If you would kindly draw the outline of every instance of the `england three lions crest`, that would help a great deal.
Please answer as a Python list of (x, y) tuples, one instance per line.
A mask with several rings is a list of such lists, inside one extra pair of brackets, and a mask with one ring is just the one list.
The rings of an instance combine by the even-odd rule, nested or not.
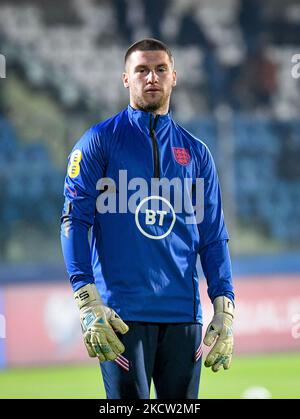
[(174, 157), (177, 163), (178, 163), (181, 165), (187, 165), (190, 163), (191, 157), (188, 149), (184, 148), (176, 147), (172, 147)]

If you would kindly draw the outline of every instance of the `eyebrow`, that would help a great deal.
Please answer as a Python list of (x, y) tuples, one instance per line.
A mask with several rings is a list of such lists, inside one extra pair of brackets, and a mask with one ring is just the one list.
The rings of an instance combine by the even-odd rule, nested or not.
[[(139, 64), (133, 68), (136, 70), (142, 68), (147, 68), (150, 66), (147, 64)], [(168, 65), (165, 61), (165, 63), (161, 63), (154, 66), (156, 67), (168, 67)]]

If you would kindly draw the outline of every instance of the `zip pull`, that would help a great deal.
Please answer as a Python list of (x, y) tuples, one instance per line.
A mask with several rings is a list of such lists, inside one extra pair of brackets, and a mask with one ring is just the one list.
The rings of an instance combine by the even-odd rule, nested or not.
[(150, 114), (150, 121), (149, 128), (150, 126), (150, 131), (151, 137), (155, 132), (155, 131), (160, 115), (155, 115), (154, 118), (152, 114)]

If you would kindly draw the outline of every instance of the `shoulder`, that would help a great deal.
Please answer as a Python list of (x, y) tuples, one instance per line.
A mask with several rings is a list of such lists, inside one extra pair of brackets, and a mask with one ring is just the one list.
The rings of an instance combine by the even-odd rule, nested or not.
[(201, 159), (201, 160), (209, 158), (212, 158), (210, 151), (208, 147), (203, 140), (202, 140), (194, 135), (186, 129), (177, 123), (173, 121), (174, 127), (182, 138), (185, 144), (190, 148), (194, 155)]
[(78, 148), (87, 153), (90, 152), (96, 152), (100, 150), (98, 149), (105, 151), (109, 145), (110, 141), (114, 136), (117, 130), (121, 129), (127, 121), (127, 113), (125, 108), (124, 110), (113, 116), (103, 121), (97, 123), (93, 125), (85, 131), (81, 138), (79, 139), (74, 148), (78, 149)]
[(118, 130), (126, 124), (128, 120), (128, 116), (127, 109), (125, 109), (111, 117), (92, 126), (89, 130), (89, 132), (90, 136), (95, 137), (100, 137), (102, 136), (103, 138), (108, 137), (115, 134), (116, 131)]

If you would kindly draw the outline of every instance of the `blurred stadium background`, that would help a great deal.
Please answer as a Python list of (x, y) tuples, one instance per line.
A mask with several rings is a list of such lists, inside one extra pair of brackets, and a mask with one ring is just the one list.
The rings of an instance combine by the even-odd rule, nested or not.
[[(300, 71), (292, 61), (295, 54), (300, 54), (300, 3), (295, 0), (112, 0), (0, 0), (0, 43), (1, 65), (6, 61), (6, 69), (0, 69), (0, 322), (0, 397), (105, 397), (97, 365), (87, 358), (82, 342), (78, 316), (64, 267), (59, 243), (59, 221), (63, 200), (62, 194), (67, 156), (73, 145), (87, 127), (121, 110), (129, 102), (121, 81), (124, 52), (131, 43), (142, 37), (150, 36), (158, 38), (169, 44), (174, 53), (179, 82), (173, 94), (172, 109), (174, 118), (209, 145), (217, 164), (223, 192), (225, 214), (231, 237), (231, 249), (237, 298), (236, 335), (236, 354), (231, 370), (215, 375), (205, 370), (201, 384), (201, 397), (300, 397), (300, 91)], [(205, 308), (205, 323), (210, 319), (211, 311), (202, 279), (201, 294)]]

